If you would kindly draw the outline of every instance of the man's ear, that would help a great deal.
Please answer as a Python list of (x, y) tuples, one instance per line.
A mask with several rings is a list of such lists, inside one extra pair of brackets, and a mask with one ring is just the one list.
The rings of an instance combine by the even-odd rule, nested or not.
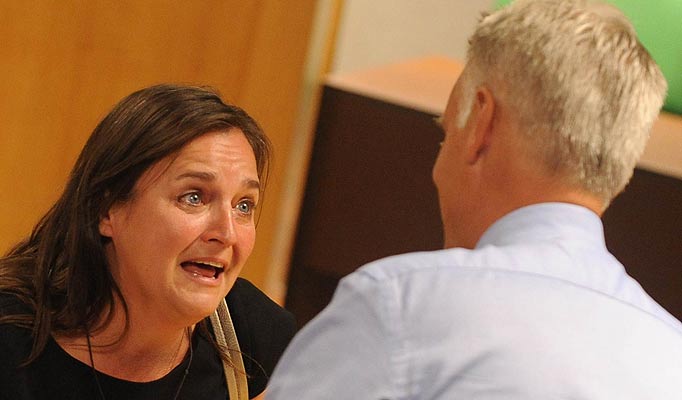
[(470, 164), (476, 163), (486, 151), (490, 143), (493, 132), (493, 122), (496, 109), (495, 100), (491, 91), (486, 86), (482, 86), (476, 89), (475, 98), (472, 106), (471, 117), (469, 123), (473, 124), (470, 132), (466, 154), (466, 161)]

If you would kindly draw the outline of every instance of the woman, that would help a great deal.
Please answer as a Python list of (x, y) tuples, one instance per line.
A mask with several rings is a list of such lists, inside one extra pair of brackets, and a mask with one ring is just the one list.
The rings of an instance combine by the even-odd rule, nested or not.
[(237, 278), (255, 243), (255, 216), (267, 170), (270, 144), (255, 121), (239, 108), (224, 104), (215, 92), (195, 87), (160, 85), (138, 91), (123, 99), (97, 126), (82, 151), (62, 195), (25, 240), (18, 244), (0, 262), (0, 397), (11, 399), (224, 399), (228, 398), (222, 363), (230, 350), (217, 345), (207, 318), (227, 296), (245, 367), (251, 397), (263, 392), (268, 376), (295, 330), (293, 318), (245, 280)]

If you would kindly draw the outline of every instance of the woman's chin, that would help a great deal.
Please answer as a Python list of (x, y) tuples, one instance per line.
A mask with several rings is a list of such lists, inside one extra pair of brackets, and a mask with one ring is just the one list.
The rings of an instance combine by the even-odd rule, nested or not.
[(236, 278), (224, 273), (220, 278), (220, 285), (205, 284), (204, 282), (191, 282), (190, 285), (183, 285), (182, 289), (177, 293), (176, 307), (180, 308), (179, 312), (189, 318), (195, 323), (209, 316), (216, 310), (220, 303), (225, 297), (233, 285)]
[(220, 295), (196, 294), (179, 299), (176, 303), (176, 310), (182, 315), (184, 320), (189, 324), (194, 324), (211, 315), (217, 308), (220, 302), (224, 297)]

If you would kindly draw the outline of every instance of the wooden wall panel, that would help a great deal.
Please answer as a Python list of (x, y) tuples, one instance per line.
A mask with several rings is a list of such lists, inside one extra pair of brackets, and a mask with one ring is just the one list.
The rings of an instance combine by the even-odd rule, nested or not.
[(2, 252), (27, 233), (58, 195), (65, 179), (83, 144), (96, 124), (120, 98), (139, 88), (161, 82), (176, 82), (211, 85), (219, 89), (225, 99), (243, 107), (261, 123), (275, 145), (276, 159), (258, 229), (258, 245), (243, 275), (258, 285), (262, 284), (269, 259), (268, 247), (277, 223), (276, 204), (284, 183), (279, 181), (291, 143), (301, 87), (301, 80), (315, 7), (315, 0), (279, 1), (204, 0), (188, 2), (119, 0), (115, 2), (70, 1), (0, 2), (0, 107), (0, 192), (4, 199), (0, 217), (0, 248)]

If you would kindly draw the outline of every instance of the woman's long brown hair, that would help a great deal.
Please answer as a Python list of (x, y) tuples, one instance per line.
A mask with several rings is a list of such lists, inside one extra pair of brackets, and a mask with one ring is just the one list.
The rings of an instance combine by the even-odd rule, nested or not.
[(270, 143), (257, 123), (239, 107), (225, 104), (215, 92), (206, 88), (165, 84), (142, 89), (121, 100), (97, 126), (86, 143), (70, 175), (63, 194), (37, 224), (30, 235), (15, 246), (0, 260), (0, 293), (13, 295), (19, 307), (6, 307), (0, 318), (0, 323), (9, 323), (31, 329), (34, 340), (32, 351), (25, 363), (30, 363), (40, 355), (51, 334), (79, 335), (93, 329), (103, 316), (112, 316), (115, 295), (119, 298), (127, 315), (126, 303), (110, 273), (104, 250), (107, 239), (100, 236), (98, 227), (100, 218), (114, 203), (126, 201), (139, 177), (154, 163), (178, 151), (186, 144), (205, 133), (236, 128), (244, 133), (255, 154), (259, 177), (264, 187), (270, 158)]

